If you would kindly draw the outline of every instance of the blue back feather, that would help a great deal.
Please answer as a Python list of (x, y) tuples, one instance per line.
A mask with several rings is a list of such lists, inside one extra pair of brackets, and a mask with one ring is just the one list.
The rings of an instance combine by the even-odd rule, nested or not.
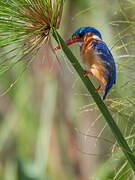
[(116, 68), (114, 60), (112, 55), (106, 44), (102, 41), (96, 41), (98, 42), (93, 42), (92, 45), (93, 48), (99, 56), (100, 58), (104, 63), (106, 68), (107, 68), (108, 72), (108, 74), (106, 74), (107, 84), (105, 88), (105, 93), (103, 97), (103, 101), (105, 99), (107, 94), (109, 90), (115, 82), (116, 80)]

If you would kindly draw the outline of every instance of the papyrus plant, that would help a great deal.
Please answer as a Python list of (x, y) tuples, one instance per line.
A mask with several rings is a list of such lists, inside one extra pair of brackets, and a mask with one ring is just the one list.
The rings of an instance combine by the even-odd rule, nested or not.
[(59, 27), (62, 14), (64, 0), (5, 0), (1, 0), (0, 3), (0, 74), (6, 71), (20, 61), (25, 62), (30, 62), (33, 58), (42, 45), (43, 43), (47, 43), (47, 40), (53, 28), (57, 29)]

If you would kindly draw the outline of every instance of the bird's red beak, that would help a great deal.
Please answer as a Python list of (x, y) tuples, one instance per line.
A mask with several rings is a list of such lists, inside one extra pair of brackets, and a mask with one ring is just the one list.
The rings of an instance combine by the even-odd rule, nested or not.
[[(67, 46), (68, 46), (75, 43), (79, 41), (80, 40), (74, 39), (70, 39), (65, 42)], [(59, 45), (54, 49), (56, 50), (61, 49), (60, 45)]]

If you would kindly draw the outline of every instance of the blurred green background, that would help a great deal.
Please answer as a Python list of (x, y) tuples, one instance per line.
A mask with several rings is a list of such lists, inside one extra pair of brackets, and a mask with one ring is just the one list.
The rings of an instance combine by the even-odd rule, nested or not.
[[(117, 179), (123, 180), (134, 179), (134, 176), (110, 131), (92, 99), (62, 52), (60, 51), (55, 54), (47, 45), (43, 45), (35, 59), (25, 72), (20, 77), (20, 73), (23, 69), (23, 64), (20, 64), (0, 77), (0, 90), (1, 94), (0, 99), (0, 180), (89, 180), (112, 180)], [(135, 86), (134, 82), (135, 78), (134, 70), (135, 46), (135, 1), (133, 0), (72, 0), (66, 0), (64, 6), (64, 11), (59, 31), (64, 39), (68, 39), (75, 30), (83, 26), (91, 26), (96, 28), (101, 32), (103, 39), (109, 47), (115, 59), (117, 70), (117, 78), (116, 83), (111, 90), (105, 102), (131, 147), (134, 151), (134, 136), (135, 128), (134, 126)], [(79, 50), (74, 44), (71, 48), (75, 55), (80, 59)], [(53, 47), (57, 45), (52, 38)], [(94, 78), (90, 77), (94, 82)]]

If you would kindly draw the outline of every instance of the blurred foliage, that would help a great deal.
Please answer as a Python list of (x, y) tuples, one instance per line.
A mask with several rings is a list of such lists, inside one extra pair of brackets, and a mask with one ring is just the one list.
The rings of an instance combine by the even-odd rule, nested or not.
[[(100, 180), (133, 180), (134, 176), (132, 171), (128, 165), (119, 147), (113, 138), (111, 133), (97, 109), (90, 96), (86, 91), (63, 54), (59, 53), (58, 57), (52, 52), (50, 47), (44, 45), (43, 47), (29, 67), (24, 71), (25, 67), (25, 63), (21, 62), (12, 70), (12, 69), (0, 76), (0, 90), (1, 94), (0, 99), (0, 179), (3, 180), (67, 180), (83, 180), (87, 179)], [(60, 28), (60, 32), (64, 34), (65, 39), (69, 38), (74, 30), (81, 26), (94, 26), (102, 32), (104, 41), (109, 45), (115, 59), (117, 67), (117, 80), (116, 84), (111, 90), (105, 103), (109, 108), (111, 112), (133, 151), (134, 151), (135, 131), (134, 119), (135, 113), (134, 109), (135, 103), (134, 62), (135, 55), (134, 51), (135, 35), (135, 4), (134, 0), (100, 0), (102, 1), (88, 0), (84, 1), (78, 0), (67, 0), (64, 5), (64, 12)], [(72, 51), (79, 57), (79, 51), (78, 47), (72, 46)], [(0, 49), (0, 53), (4, 53), (11, 48), (7, 49)], [(11, 59), (10, 55), (6, 54), (6, 59)], [(9, 40), (5, 38), (7, 43)], [(23, 51), (19, 50), (19, 54)]]

